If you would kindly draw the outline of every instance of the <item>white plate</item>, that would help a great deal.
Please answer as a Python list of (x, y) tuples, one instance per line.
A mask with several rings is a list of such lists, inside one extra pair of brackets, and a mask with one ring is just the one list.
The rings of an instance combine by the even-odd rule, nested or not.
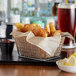
[(58, 63), (59, 61), (56, 62), (56, 63), (59, 69), (66, 72), (72, 73), (76, 73), (76, 66), (69, 66), (59, 65)]

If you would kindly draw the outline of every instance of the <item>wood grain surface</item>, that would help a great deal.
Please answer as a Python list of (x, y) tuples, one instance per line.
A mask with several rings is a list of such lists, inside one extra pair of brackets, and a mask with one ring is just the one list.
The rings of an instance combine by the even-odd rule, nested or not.
[(64, 72), (60, 70), (55, 66), (40, 66), (26, 65), (0, 65), (0, 76), (76, 76), (76, 74), (68, 73)]
[[(44, 66), (30, 65), (4, 65), (0, 64), (0, 76), (76, 76), (76, 74), (74, 73), (70, 73), (64, 72), (60, 70), (59, 70), (57, 66)], [(71, 51), (76, 52), (76, 49), (71, 49), (70, 52)], [(64, 50), (64, 49), (61, 51), (68, 51), (70, 51), (69, 50)], [(16, 48), (15, 47), (15, 49), (16, 49)]]

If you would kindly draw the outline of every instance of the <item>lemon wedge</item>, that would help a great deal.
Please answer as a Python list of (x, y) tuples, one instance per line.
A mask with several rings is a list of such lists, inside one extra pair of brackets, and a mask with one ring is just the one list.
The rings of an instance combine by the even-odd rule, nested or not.
[(76, 66), (76, 53), (73, 53), (72, 55), (67, 58), (66, 58), (59, 60), (58, 64), (60, 65), (69, 66)]
[(76, 57), (72, 55), (65, 61), (67, 62), (64, 62), (64, 65), (67, 66), (76, 66)]
[(76, 57), (76, 53), (74, 53), (71, 55)]
[(75, 56), (76, 58), (76, 53), (73, 53), (72, 55), (68, 57), (68, 60), (71, 56)]
[(58, 64), (60, 65), (64, 65), (64, 64), (67, 60), (67, 58), (66, 58), (59, 60)]

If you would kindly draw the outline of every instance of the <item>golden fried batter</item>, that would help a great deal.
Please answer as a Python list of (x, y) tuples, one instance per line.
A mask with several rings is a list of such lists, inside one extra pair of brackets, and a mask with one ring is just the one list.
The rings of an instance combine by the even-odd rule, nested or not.
[(16, 23), (15, 25), (19, 31), (24, 32), (32, 31), (35, 35), (36, 36), (44, 37), (53, 36), (57, 36), (61, 34), (61, 31), (60, 30), (56, 30), (55, 27), (54, 23), (51, 22), (51, 23), (46, 26), (46, 29), (41, 28), (41, 26), (40, 26), (35, 23), (23, 25), (20, 23)]
[(35, 23), (31, 24), (28, 24), (24, 25), (23, 31), (26, 32), (31, 31), (35, 28), (42, 28), (40, 26), (35, 24)]
[(46, 27), (46, 29), (49, 34), (49, 36), (53, 36), (56, 30), (55, 27), (54, 23), (50, 22), (52, 23), (49, 23)]
[(50, 28), (49, 23), (47, 26), (46, 24), (46, 29), (49, 34), (50, 34)]
[(23, 31), (23, 29), (24, 25), (20, 23), (15, 23), (14, 25), (16, 26), (18, 30)]
[(60, 30), (56, 30), (54, 34), (53, 35), (53, 36), (57, 36), (61, 35), (61, 31)]
[(54, 33), (56, 31), (54, 23), (50, 22), (52, 23), (49, 23), (50, 31), (52, 33)]
[(34, 26), (38, 25), (35, 23), (30, 24), (33, 26)]
[(32, 30), (36, 27), (31, 25), (31, 24), (28, 24), (24, 25), (24, 29), (23, 27), (24, 32), (32, 31)]
[(33, 32), (35, 36), (46, 37), (48, 36), (48, 33), (45, 29), (39, 28), (38, 27), (32, 30), (32, 32)]

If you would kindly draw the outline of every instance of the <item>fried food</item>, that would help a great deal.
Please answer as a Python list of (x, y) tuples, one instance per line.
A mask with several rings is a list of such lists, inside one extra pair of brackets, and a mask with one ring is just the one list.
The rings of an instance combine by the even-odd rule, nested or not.
[(47, 26), (46, 24), (46, 29), (49, 34), (50, 34), (50, 28), (49, 23)]
[(52, 33), (54, 33), (56, 31), (54, 23), (50, 22), (52, 23), (49, 23), (50, 31)]
[(41, 26), (40, 25), (36, 25), (36, 27), (41, 28)]
[(46, 37), (48, 37), (48, 32), (44, 29), (36, 27), (36, 28), (31, 31), (33, 32), (35, 36)]
[(35, 24), (35, 23), (31, 24), (28, 24), (24, 25), (23, 31), (26, 32), (31, 31), (36, 28), (42, 28), (40, 26)]
[(35, 23), (30, 24), (33, 26), (34, 26), (38, 25)]
[(53, 35), (56, 31), (54, 23), (50, 22), (52, 23), (49, 23), (46, 27), (46, 29), (49, 34), (49, 36), (53, 36)]
[(56, 30), (55, 27), (54, 23), (51, 22), (51, 23), (46, 26), (46, 29), (40, 28), (42, 27), (36, 24), (37, 23), (28, 24), (22, 25), (24, 24), (18, 23), (13, 24), (17, 27), (18, 31), (25, 32), (32, 31), (35, 35), (36, 36), (44, 37), (55, 36), (61, 35), (61, 31), (60, 30)]
[(16, 26), (18, 30), (23, 31), (23, 29), (24, 25), (20, 23), (15, 23), (14, 25)]
[(46, 27), (46, 29), (49, 34), (49, 36), (52, 36), (55, 32), (56, 31), (54, 23), (50, 22), (52, 23), (49, 23)]
[(41, 26), (36, 24), (37, 23), (32, 23), (31, 25), (36, 27), (40, 27), (41, 29)]
[(53, 36), (57, 36), (61, 35), (61, 31), (60, 30), (56, 30), (54, 34), (53, 35)]
[(36, 27), (30, 24), (25, 24), (27, 25), (24, 25), (23, 31), (26, 32), (31, 31)]
[(35, 35), (35, 36), (46, 37), (48, 36), (48, 34), (46, 30), (41, 28), (40, 26), (35, 24), (35, 23), (31, 24), (28, 24), (24, 25), (24, 32), (32, 31)]

